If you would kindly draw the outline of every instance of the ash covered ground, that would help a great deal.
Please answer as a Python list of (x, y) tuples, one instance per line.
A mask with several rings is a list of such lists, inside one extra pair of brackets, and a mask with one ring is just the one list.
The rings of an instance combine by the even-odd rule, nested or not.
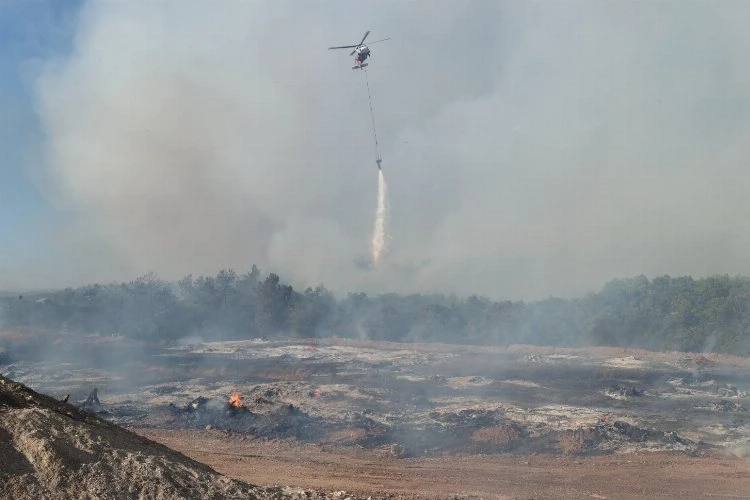
[[(57, 335), (46, 342), (55, 355), (0, 365), (1, 373), (42, 393), (62, 398), (68, 393), (71, 401), (110, 421), (132, 429), (207, 429), (229, 433), (242, 440), (277, 440), (359, 447), (397, 458), (453, 454), (536, 453), (567, 455), (594, 455), (647, 451), (670, 451), (696, 455), (712, 449), (744, 456), (750, 448), (749, 359), (732, 356), (650, 352), (615, 348), (566, 349), (527, 346), (489, 347), (436, 344), (405, 344), (342, 339), (225, 341), (188, 343), (178, 346), (153, 346), (111, 337), (75, 337)], [(88, 398), (95, 388), (97, 398)]]

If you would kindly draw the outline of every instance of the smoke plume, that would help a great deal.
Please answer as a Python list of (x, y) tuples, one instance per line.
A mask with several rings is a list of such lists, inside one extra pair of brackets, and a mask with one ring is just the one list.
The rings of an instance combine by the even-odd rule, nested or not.
[[(598, 289), (614, 276), (750, 273), (750, 238), (745, 228), (750, 178), (743, 162), (750, 155), (749, 116), (750, 3), (744, 2), (534, 2), (462, 1), (427, 4), (416, 2), (221, 2), (86, 2), (81, 10), (71, 53), (36, 64), (40, 71), (33, 90), (44, 154), (43, 191), (66, 220), (50, 237), (48, 257), (35, 263), (48, 286), (91, 280), (124, 280), (154, 270), (167, 280), (188, 274), (212, 274), (222, 268), (275, 270), (299, 288), (322, 282), (334, 291), (476, 293), (495, 298), (531, 299), (554, 295), (572, 296)], [(387, 229), (393, 238), (386, 265), (371, 273), (348, 263), (371, 258), (371, 172), (362, 157), (372, 148), (367, 98), (347, 51), (327, 51), (328, 46), (356, 43), (367, 29), (390, 40), (373, 46), (367, 75), (378, 100), (378, 132), (383, 155), (392, 164), (410, 166), (389, 171), (390, 201), (397, 215)]]

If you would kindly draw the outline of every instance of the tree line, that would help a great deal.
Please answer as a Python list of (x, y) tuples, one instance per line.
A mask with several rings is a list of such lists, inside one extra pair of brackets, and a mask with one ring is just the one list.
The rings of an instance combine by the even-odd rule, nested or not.
[(490, 345), (507, 345), (515, 343), (562, 346), (606, 345), (664, 350), (750, 354), (750, 278), (723, 276), (701, 278), (661, 276), (650, 280), (644, 276), (610, 281), (598, 292), (574, 299), (551, 298), (534, 302), (490, 300), (484, 297), (426, 294), (369, 296), (364, 293), (351, 293), (339, 300), (322, 285), (299, 292), (273, 272), (263, 277), (256, 266), (242, 275), (229, 268), (220, 271), (214, 276), (187, 276), (175, 283), (166, 282), (153, 272), (124, 283), (96, 284), (50, 292), (0, 297), (0, 320), (6, 328), (21, 327), (51, 329), (73, 332), (121, 335), (141, 340), (171, 341), (195, 335), (205, 340), (289, 336), (309, 338), (331, 336), (407, 342), (437, 342)]

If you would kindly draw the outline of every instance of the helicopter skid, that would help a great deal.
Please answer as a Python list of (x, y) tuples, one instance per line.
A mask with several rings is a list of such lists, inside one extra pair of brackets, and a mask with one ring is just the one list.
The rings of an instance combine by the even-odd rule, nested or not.
[(368, 63), (363, 63), (365, 64), (357, 65), (353, 66), (352, 69), (362, 69), (370, 64)]

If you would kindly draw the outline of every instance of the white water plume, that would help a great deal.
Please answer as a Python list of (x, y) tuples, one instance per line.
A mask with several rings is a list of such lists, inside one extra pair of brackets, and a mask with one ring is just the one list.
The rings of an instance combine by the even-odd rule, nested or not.
[(372, 246), (371, 251), (372, 265), (376, 267), (388, 249), (388, 214), (389, 210), (387, 186), (382, 170), (378, 170), (378, 182), (377, 205), (375, 220), (372, 237)]

